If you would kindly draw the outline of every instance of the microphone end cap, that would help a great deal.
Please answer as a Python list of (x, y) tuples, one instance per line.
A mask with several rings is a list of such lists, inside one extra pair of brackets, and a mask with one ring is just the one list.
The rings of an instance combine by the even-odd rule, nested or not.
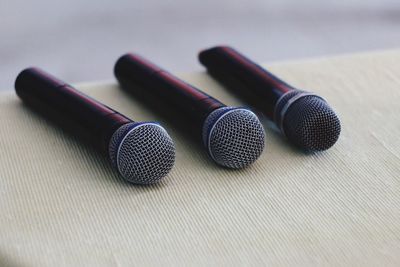
[(256, 161), (263, 151), (265, 146), (265, 134), (263, 126), (255, 114), (251, 111), (245, 108), (229, 107), (223, 107), (212, 111), (203, 124), (203, 141), (212, 159), (217, 163), (225, 167), (236, 169), (245, 167)]
[(327, 150), (335, 144), (340, 136), (341, 128), (341, 124), (337, 115), (324, 99), (316, 95), (297, 90), (287, 93), (287, 96), (284, 95), (276, 107), (275, 119), (278, 125), (287, 138), (291, 142), (305, 151), (310, 152)]
[(122, 126), (115, 131), (109, 143), (109, 156), (113, 165), (125, 180), (137, 184), (153, 184), (157, 182), (167, 175), (173, 167), (175, 160), (175, 149), (174, 142), (163, 127), (153, 122), (142, 122), (138, 123), (128, 123)]

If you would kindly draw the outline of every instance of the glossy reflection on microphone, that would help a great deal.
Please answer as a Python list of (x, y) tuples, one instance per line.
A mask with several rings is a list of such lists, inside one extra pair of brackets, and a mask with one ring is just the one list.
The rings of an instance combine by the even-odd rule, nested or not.
[(125, 180), (137, 184), (152, 184), (159, 181), (168, 174), (174, 165), (175, 157), (175, 149), (174, 142), (163, 127), (154, 122), (136, 122), (77, 90), (64, 82), (37, 68), (29, 68), (22, 71), (15, 80), (15, 87), (17, 95), (32, 108), (40, 112), (60, 126), (90, 143), (109, 158), (113, 166)]

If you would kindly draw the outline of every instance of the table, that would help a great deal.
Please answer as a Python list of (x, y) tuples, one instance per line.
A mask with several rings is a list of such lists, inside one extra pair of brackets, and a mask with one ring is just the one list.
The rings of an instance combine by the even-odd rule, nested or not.
[[(120, 89), (114, 81), (76, 85), (77, 88), (136, 120), (157, 120), (164, 124), (176, 141), (177, 153), (176, 164), (172, 172), (162, 183), (152, 186), (135, 186), (122, 181), (109, 165), (106, 159), (25, 107), (12, 91), (0, 96), (0, 215), (0, 266), (258, 266), (400, 266), (400, 50), (392, 50), (264, 65), (270, 70), (294, 86), (316, 92), (326, 98), (342, 120), (342, 134), (337, 144), (327, 152), (308, 155), (291, 147), (264, 117), (267, 139), (265, 152), (255, 164), (243, 170), (229, 170), (218, 167), (200, 150), (170, 125)], [(243, 104), (204, 72), (178, 75), (229, 105)]]

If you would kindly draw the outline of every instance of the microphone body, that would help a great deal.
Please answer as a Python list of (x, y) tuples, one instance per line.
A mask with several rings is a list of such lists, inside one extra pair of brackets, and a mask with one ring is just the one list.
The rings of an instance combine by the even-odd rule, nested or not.
[[(115, 75), (122, 87), (124, 89), (142, 98), (159, 103), (167, 113), (169, 109), (173, 109), (181, 121), (190, 125), (195, 129), (201, 138), (211, 158), (217, 163), (223, 166), (231, 168), (242, 168), (254, 162), (260, 155), (264, 148), (264, 131), (261, 124), (255, 114), (248, 110), (243, 108), (228, 107), (216, 99), (183, 81), (136, 54), (126, 54), (117, 60), (114, 70)], [(240, 129), (239, 123), (243, 127)]]
[[(145, 122), (135, 122), (107, 106), (80, 92), (64, 82), (37, 68), (29, 68), (22, 71), (18, 76), (15, 83), (16, 94), (32, 108), (40, 112), (62, 127), (89, 142), (104, 154), (108, 155), (113, 165), (125, 179), (133, 183), (146, 184), (157, 182), (169, 172), (173, 165), (175, 156), (174, 147), (172, 140), (161, 126), (155, 123)], [(156, 166), (147, 166), (154, 158), (158, 159), (159, 170), (151, 172), (143, 172), (143, 168), (151, 168)], [(160, 145), (160, 150), (148, 151), (147, 155), (140, 155), (138, 148), (150, 150), (152, 145)], [(145, 133), (149, 134), (148, 141), (142, 138)], [(131, 149), (132, 143), (136, 143), (136, 148)], [(166, 157), (161, 157), (161, 153), (165, 153)], [(150, 138), (159, 138), (154, 140)], [(140, 156), (141, 160), (137, 160)]]
[(221, 102), (186, 83), (147, 60), (140, 56), (135, 54), (129, 54), (120, 58), (115, 66), (115, 74), (118, 80), (122, 84), (127, 84), (131, 85), (128, 91), (135, 91), (132, 93), (145, 95), (145, 97), (156, 98), (167, 104), (180, 112), (184, 112), (187, 118), (192, 124), (201, 125), (209, 114), (214, 110), (225, 106)]
[(261, 111), (268, 117), (274, 121), (289, 141), (302, 149), (306, 151), (319, 151), (328, 149), (337, 141), (341, 130), (340, 122), (336, 114), (329, 106), (325, 100), (317, 95), (294, 88), (232, 48), (225, 46), (218, 46), (200, 52), (199, 57), (200, 62), (206, 67), (208, 72), (215, 78), (233, 91), (257, 109)]

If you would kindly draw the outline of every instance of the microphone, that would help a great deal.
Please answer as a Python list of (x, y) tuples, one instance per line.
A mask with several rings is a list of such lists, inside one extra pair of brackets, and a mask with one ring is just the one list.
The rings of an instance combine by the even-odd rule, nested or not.
[(199, 52), (199, 60), (206, 67), (208, 72), (215, 78), (244, 98), (249, 103), (266, 114), (269, 118), (273, 120), (290, 142), (304, 150), (309, 152), (326, 150), (335, 144), (339, 137), (341, 129), (340, 121), (336, 114), (324, 99), (316, 94), (296, 89), (292, 87), (230, 47), (224, 46), (219, 46)]
[(125, 180), (137, 184), (152, 184), (158, 181), (169, 173), (173, 166), (175, 158), (175, 149), (173, 141), (164, 128), (153, 122), (135, 122), (107, 106), (78, 91), (64, 82), (37, 68), (27, 68), (18, 75), (15, 82), (16, 93), (23, 101), (67, 130), (90, 142), (103, 153), (108, 156), (113, 166)]
[(236, 107), (227, 107), (219, 101), (176, 77), (136, 54), (126, 54), (119, 58), (114, 67), (114, 73), (122, 88), (151, 102), (158, 102), (164, 111), (173, 110), (177, 119), (183, 120), (187, 128), (193, 127), (206, 148), (209, 155), (219, 165), (230, 168), (242, 168), (254, 162), (261, 154), (264, 148), (265, 136), (263, 127), (255, 114), (248, 109)]

